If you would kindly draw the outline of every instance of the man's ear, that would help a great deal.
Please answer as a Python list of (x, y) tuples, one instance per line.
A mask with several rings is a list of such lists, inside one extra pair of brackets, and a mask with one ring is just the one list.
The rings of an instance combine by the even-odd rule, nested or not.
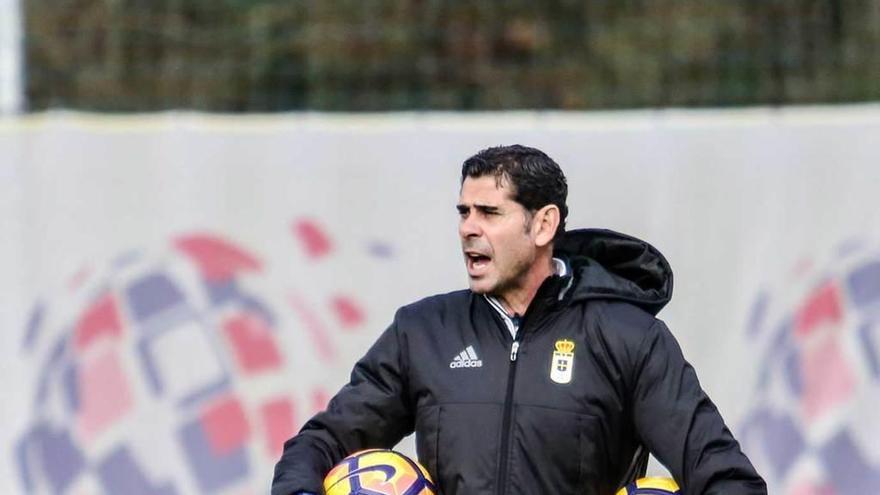
[(556, 205), (550, 204), (543, 207), (536, 212), (533, 217), (532, 228), (532, 232), (536, 246), (543, 247), (551, 243), (555, 235), (560, 222), (560, 210)]

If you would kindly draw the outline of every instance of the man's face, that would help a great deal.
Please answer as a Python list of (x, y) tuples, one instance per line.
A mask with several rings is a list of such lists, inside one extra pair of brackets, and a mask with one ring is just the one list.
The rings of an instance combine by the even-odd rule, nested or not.
[(471, 291), (478, 293), (502, 296), (509, 291), (521, 287), (537, 256), (537, 248), (530, 232), (531, 216), (523, 206), (511, 199), (512, 194), (511, 187), (506, 179), (498, 181), (494, 175), (475, 178), (466, 178), (463, 182), (457, 207), (460, 215), (459, 233)]

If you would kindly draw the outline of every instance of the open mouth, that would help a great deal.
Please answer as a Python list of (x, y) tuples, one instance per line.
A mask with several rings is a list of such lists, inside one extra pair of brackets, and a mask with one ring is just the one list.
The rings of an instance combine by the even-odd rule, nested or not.
[(490, 257), (480, 253), (468, 252), (465, 253), (468, 271), (471, 276), (478, 276), (483, 274), (491, 261)]

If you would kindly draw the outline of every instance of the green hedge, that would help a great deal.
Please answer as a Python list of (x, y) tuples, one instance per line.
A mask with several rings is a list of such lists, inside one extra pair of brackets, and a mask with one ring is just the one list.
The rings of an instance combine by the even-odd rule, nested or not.
[(28, 0), (24, 3), (26, 28), (26, 94), (28, 109), (71, 108), (107, 111), (145, 111), (180, 108), (230, 112), (304, 110), (357, 111), (411, 110), (588, 109), (756, 105), (880, 100), (880, 1), (713, 0), (469, 1), (121, 0)]

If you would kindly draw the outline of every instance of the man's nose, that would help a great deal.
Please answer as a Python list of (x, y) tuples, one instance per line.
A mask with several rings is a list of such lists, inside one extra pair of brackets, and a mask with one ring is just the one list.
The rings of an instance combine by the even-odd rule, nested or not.
[(473, 215), (469, 215), (461, 219), (459, 225), (459, 233), (462, 238), (475, 237), (480, 236), (482, 231), (479, 223), (475, 220)]

